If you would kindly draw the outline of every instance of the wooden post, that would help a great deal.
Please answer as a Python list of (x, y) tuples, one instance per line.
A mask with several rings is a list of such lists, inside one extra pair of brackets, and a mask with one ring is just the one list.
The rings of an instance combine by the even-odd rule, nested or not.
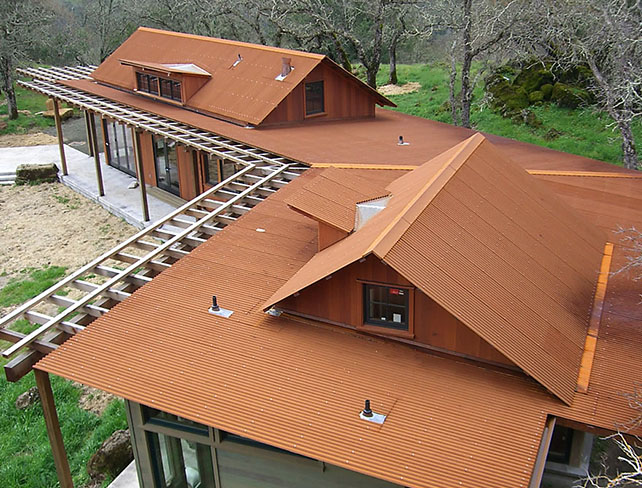
[(61, 119), (59, 109), (59, 104), (57, 99), (53, 97), (54, 115), (57, 135), (63, 176), (67, 176), (68, 172), (65, 154), (64, 148), (64, 144), (62, 128)]
[(73, 488), (73, 483), (66, 452), (64, 446), (61, 432), (48, 373), (38, 370), (34, 370), (35, 377), (40, 397), (46, 425), (58, 478), (61, 488)]
[(547, 420), (541, 439), (540, 445), (530, 482), (529, 488), (540, 488), (546, 461), (556, 421), (556, 417), (551, 416)]
[(146, 190), (144, 169), (142, 159), (142, 150), (140, 140), (140, 133), (132, 128), (132, 132), (134, 145), (135, 158), (137, 170), (137, 174), (139, 183), (143, 216), (143, 220), (146, 222), (150, 220), (148, 202)]
[(86, 134), (86, 138), (88, 146), (88, 152), (89, 156), (93, 157), (94, 156), (93, 149), (93, 144), (91, 136), (90, 128), (89, 113), (87, 110), (83, 110), (84, 115)]
[(95, 162), (96, 173), (99, 195), (100, 196), (105, 196), (100, 159), (97, 140), (97, 135), (95, 117), (93, 113), (90, 113), (89, 116), (91, 137), (92, 141), (93, 154)]

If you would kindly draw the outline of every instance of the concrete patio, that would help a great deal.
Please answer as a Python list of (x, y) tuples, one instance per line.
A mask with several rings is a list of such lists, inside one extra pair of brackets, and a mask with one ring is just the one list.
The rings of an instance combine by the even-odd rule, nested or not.
[[(128, 188), (132, 183), (137, 182), (135, 178), (105, 164), (103, 152), (101, 156), (101, 165), (105, 196), (99, 196), (94, 159), (84, 153), (65, 144), (66, 160), (69, 174), (63, 177), (60, 171), (59, 176), (62, 182), (77, 192), (98, 203), (114, 215), (122, 218), (127, 222), (139, 228), (143, 228), (160, 219), (177, 207), (148, 192), (147, 196), (149, 207), (150, 221), (144, 222), (143, 217), (140, 188)], [(61, 169), (58, 145), (42, 145), (37, 146), (0, 148), (0, 173), (9, 181), (15, 180), (15, 172), (18, 165), (23, 163), (42, 164), (54, 162)]]

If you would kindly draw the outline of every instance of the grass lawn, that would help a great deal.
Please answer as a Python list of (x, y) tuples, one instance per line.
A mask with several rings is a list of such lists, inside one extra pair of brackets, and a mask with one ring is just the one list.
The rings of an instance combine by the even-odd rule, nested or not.
[[(4, 374), (0, 374), (0, 467), (0, 487), (42, 488), (55, 487), (58, 483), (41, 407), (37, 404), (21, 411), (16, 409), (14, 403), (19, 395), (35, 385), (34, 375), (30, 373), (16, 383), (8, 383)], [(90, 480), (86, 472), (86, 465), (91, 456), (113, 431), (127, 427), (124, 405), (121, 400), (114, 400), (100, 417), (80, 408), (78, 404), (80, 392), (71, 382), (52, 375), (51, 380), (58, 414), (75, 486), (82, 486)], [(65, 274), (65, 268), (52, 266), (47, 268), (24, 270), (24, 277), (14, 279), (0, 291), (0, 307), (23, 302), (43, 291)], [(26, 332), (33, 327), (27, 321), (21, 320), (13, 324), (12, 329)], [(8, 343), (0, 341), (0, 351), (8, 347)], [(8, 361), (0, 357), (0, 367)]]
[[(620, 165), (622, 156), (620, 133), (608, 126), (613, 122), (606, 114), (589, 107), (575, 110), (561, 108), (553, 104), (544, 104), (530, 108), (542, 122), (542, 127), (534, 128), (504, 118), (482, 103), (483, 93), (483, 83), (479, 83), (474, 92), (474, 102), (471, 113), (471, 120), (473, 127), (481, 131), (547, 147)], [(398, 65), (399, 84), (410, 82), (419, 82), (423, 88), (414, 93), (388, 96), (398, 106), (397, 110), (410, 114), (452, 124), (450, 109), (443, 104), (449, 99), (449, 79), (448, 70), (445, 65), (418, 65)], [(388, 65), (383, 65), (378, 75), (377, 81), (379, 85), (386, 84), (388, 77)], [(638, 121), (633, 127), (638, 146), (642, 147), (642, 121)], [(551, 129), (555, 129), (557, 135), (552, 135)]]
[(46, 97), (42, 95), (15, 85), (16, 97), (19, 110), (27, 110), (32, 113), (30, 115), (19, 113), (17, 120), (7, 120), (7, 106), (5, 97), (2, 96), (0, 108), (0, 120), (5, 120), (8, 125), (6, 129), (0, 130), (0, 134), (19, 134), (54, 126), (54, 120), (42, 116), (33, 114), (46, 110)]

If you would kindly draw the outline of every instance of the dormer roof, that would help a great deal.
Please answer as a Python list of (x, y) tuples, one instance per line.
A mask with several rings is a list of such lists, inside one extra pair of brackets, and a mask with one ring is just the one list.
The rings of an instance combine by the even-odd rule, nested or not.
[[(371, 94), (378, 105), (396, 106), (392, 102), (323, 55), (247, 43), (140, 27), (93, 72), (92, 77), (98, 82), (130, 90), (134, 90), (131, 66), (151, 67), (192, 65), (211, 75), (211, 79), (189, 99), (189, 108), (248, 124), (259, 125), (306, 77), (314, 68), (323, 63), (342, 73), (348, 83), (353, 83)], [(287, 58), (293, 69), (282, 79), (277, 80), (282, 71), (283, 58)]]
[(329, 168), (306, 185), (298, 192), (287, 199), (286, 203), (292, 208), (304, 214), (317, 221), (331, 226), (346, 233), (352, 232), (355, 227), (357, 204), (367, 201), (388, 196), (390, 192), (373, 180), (361, 177), (355, 174), (348, 174), (344, 171), (334, 168)]
[(605, 239), (602, 232), (590, 225), (535, 178), (506, 158), (479, 133), (389, 184), (390, 200), (384, 209), (359, 230), (317, 254), (271, 297), (262, 307), (268, 309), (289, 296), (372, 253), (389, 265), (564, 402), (570, 404), (573, 398)]

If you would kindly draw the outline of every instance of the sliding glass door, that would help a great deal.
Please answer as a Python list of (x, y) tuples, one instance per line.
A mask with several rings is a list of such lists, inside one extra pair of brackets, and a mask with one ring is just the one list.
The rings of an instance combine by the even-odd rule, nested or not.
[(153, 141), (156, 172), (156, 182), (158, 187), (174, 194), (180, 196), (176, 143), (160, 137), (154, 136)]
[(114, 122), (109, 122), (105, 121), (105, 126), (107, 134), (107, 156), (109, 165), (114, 167), (132, 176), (136, 176), (135, 163), (135, 158), (132, 135), (132, 130), (124, 125)]

